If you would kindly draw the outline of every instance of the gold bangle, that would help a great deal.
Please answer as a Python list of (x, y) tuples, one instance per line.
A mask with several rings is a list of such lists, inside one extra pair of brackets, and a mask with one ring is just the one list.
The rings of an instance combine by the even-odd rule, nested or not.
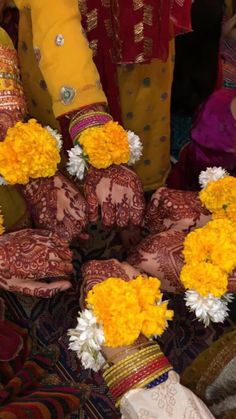
[[(109, 377), (110, 374), (114, 372), (118, 372), (121, 368), (122, 369), (133, 360), (145, 357), (149, 354), (152, 353), (160, 354), (161, 352), (159, 349), (159, 347), (152, 346), (152, 347), (145, 348), (142, 350), (135, 353), (121, 361), (114, 366), (103, 372), (104, 377)], [(158, 347), (158, 351), (157, 349)]]
[(127, 378), (130, 374), (132, 372), (136, 373), (137, 372), (143, 367), (152, 361), (157, 360), (162, 357), (161, 356), (160, 354), (159, 356), (155, 354), (151, 356), (142, 360), (137, 366), (135, 363), (135, 367), (134, 369), (134, 364), (130, 364), (125, 370), (126, 371), (122, 371), (118, 374), (115, 374), (107, 379), (106, 378), (106, 382), (108, 386), (109, 387), (115, 383), (117, 383), (123, 379)]
[(121, 361), (113, 367), (112, 367), (104, 372), (104, 376), (107, 377), (108, 377), (112, 374), (117, 373), (121, 370), (123, 371), (130, 363), (137, 362), (138, 360), (138, 362), (142, 359), (146, 358), (152, 354), (161, 354), (161, 352), (156, 350), (155, 346), (151, 348), (147, 348), (128, 357)]
[(106, 364), (113, 363), (113, 360), (117, 358), (119, 356), (123, 354), (129, 353), (131, 351), (135, 349), (137, 349), (139, 350), (145, 347), (153, 345), (153, 346), (156, 345), (159, 347), (160, 346), (155, 343), (157, 342), (148, 341), (143, 343), (130, 346), (130, 347), (118, 352), (118, 353), (112, 356)]

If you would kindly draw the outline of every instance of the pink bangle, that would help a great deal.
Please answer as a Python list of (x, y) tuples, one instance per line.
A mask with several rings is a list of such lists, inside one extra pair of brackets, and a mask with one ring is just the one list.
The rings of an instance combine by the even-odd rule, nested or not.
[(120, 396), (130, 390), (136, 384), (141, 381), (142, 381), (147, 378), (147, 377), (156, 373), (158, 376), (158, 373), (162, 372), (164, 368), (168, 367), (169, 363), (167, 359), (163, 357), (161, 360), (159, 359), (156, 360), (151, 362), (140, 369), (139, 371), (123, 380), (118, 384), (117, 383), (114, 387), (110, 388), (111, 393), (115, 399), (121, 398), (120, 397)]
[(91, 111), (87, 113), (80, 116), (77, 116), (72, 120), (70, 124), (70, 129), (69, 127), (71, 137), (74, 143), (78, 140), (79, 136), (85, 129), (89, 128), (106, 124), (107, 122), (112, 121), (112, 117), (107, 113), (105, 112)]

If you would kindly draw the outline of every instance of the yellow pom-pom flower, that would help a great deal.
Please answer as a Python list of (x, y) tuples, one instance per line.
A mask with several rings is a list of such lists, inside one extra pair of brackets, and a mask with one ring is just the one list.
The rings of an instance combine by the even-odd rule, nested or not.
[(235, 235), (235, 229), (233, 223), (227, 220), (213, 220), (203, 227), (190, 233), (185, 239), (183, 252), (185, 259), (185, 263), (190, 264), (195, 264), (203, 262), (208, 262), (218, 266), (225, 272), (229, 273), (236, 267), (236, 242), (234, 241)]
[(26, 123), (19, 122), (13, 127), (9, 128), (5, 140), (0, 145), (0, 174), (8, 184), (26, 184), (30, 178), (50, 177), (54, 175), (57, 169), (57, 166), (60, 161), (60, 155), (55, 138), (50, 134), (48, 130), (44, 128), (33, 119)]
[(139, 276), (135, 279), (127, 282), (119, 278), (109, 278), (103, 282), (95, 285), (92, 290), (88, 292), (87, 303), (92, 309), (98, 321), (102, 326), (105, 338), (105, 346), (116, 347), (129, 345), (135, 342), (142, 332), (147, 336), (156, 335), (161, 335), (167, 326), (167, 321), (173, 318), (173, 312), (167, 309), (167, 302), (161, 303), (160, 282), (157, 278), (151, 278)]
[(218, 266), (205, 262), (197, 263), (188, 264), (184, 266), (181, 272), (180, 278), (185, 288), (191, 290), (197, 291), (201, 296), (205, 296), (212, 295), (218, 298), (223, 296), (227, 292), (228, 278), (227, 274)]
[(84, 154), (91, 165), (98, 169), (104, 169), (113, 164), (124, 164), (128, 162), (130, 157), (130, 152), (127, 132), (117, 123), (112, 121), (102, 126), (89, 128), (82, 132), (79, 139), (79, 142), (83, 149)]
[(207, 209), (213, 213), (227, 208), (231, 204), (236, 203), (236, 178), (229, 176), (225, 177), (213, 182), (210, 182), (206, 188), (201, 191), (199, 195), (201, 202), (205, 205)]
[(155, 336), (157, 335), (161, 335), (165, 329), (168, 321), (173, 319), (174, 313), (172, 310), (168, 310), (168, 303), (166, 302), (161, 303), (163, 304), (157, 305), (153, 305), (147, 306), (143, 313), (144, 317), (141, 332), (142, 333), (147, 337)]

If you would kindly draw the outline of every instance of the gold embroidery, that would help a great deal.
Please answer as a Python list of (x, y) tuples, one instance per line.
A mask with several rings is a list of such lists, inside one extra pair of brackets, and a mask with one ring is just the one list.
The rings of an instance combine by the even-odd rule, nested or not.
[(139, 63), (144, 62), (144, 55), (145, 54), (141, 53), (140, 54), (136, 56), (135, 61), (135, 63)]
[(134, 27), (134, 39), (135, 43), (141, 42), (144, 38), (143, 31), (144, 27), (143, 22), (141, 22), (137, 24)]
[(144, 53), (146, 57), (150, 57), (152, 55), (153, 43), (152, 39), (150, 38), (146, 38), (145, 36), (144, 43)]
[(105, 19), (104, 23), (105, 27), (108, 37), (112, 37), (113, 33), (113, 31), (111, 21), (110, 19)]
[(91, 49), (93, 53), (93, 57), (97, 55), (98, 41), (99, 40), (92, 40), (89, 44), (89, 46)]
[(143, 4), (143, 0), (133, 0), (133, 3), (134, 11), (138, 10), (143, 7), (144, 3)]
[(144, 7), (144, 15), (143, 20), (144, 24), (149, 25), (147, 26), (152, 26), (153, 22), (153, 7), (150, 5), (145, 4)]
[(90, 31), (96, 28), (98, 23), (98, 10), (96, 8), (91, 11), (92, 12), (87, 13), (87, 30)]
[(88, 10), (87, 4), (87, 0), (78, 0), (79, 8), (80, 11), (82, 15), (86, 15)]

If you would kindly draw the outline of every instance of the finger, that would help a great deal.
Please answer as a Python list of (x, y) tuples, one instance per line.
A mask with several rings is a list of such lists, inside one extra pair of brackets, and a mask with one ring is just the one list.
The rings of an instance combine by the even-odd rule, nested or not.
[(46, 277), (50, 276), (52, 277), (63, 276), (67, 276), (72, 274), (73, 270), (73, 266), (71, 262), (57, 261), (50, 261), (48, 265), (46, 270), (43, 275), (41, 273), (40, 277)]
[(21, 282), (18, 286), (18, 292), (22, 293), (26, 295), (30, 295), (36, 297), (46, 298), (50, 298), (60, 292), (66, 291), (67, 290), (72, 287), (72, 285), (69, 281), (65, 280), (60, 280), (62, 281), (55, 281), (49, 284), (44, 283), (39, 281), (29, 281)]
[(136, 277), (140, 275), (140, 271), (135, 268), (128, 263), (126, 262), (122, 262), (121, 264), (127, 276), (131, 279)]
[(116, 223), (118, 227), (123, 228), (128, 226), (129, 225), (130, 217), (130, 211), (128, 199), (125, 195), (121, 203), (118, 203), (116, 206)]
[(234, 293), (236, 293), (236, 270), (234, 270), (231, 274), (229, 278), (228, 287), (228, 291)]
[(110, 198), (108, 202), (108, 200), (102, 203), (101, 209), (101, 213), (102, 221), (103, 226), (111, 228), (115, 223), (116, 221), (116, 207), (114, 203), (113, 204)]
[(71, 250), (67, 247), (62, 246), (57, 248), (56, 245), (54, 249), (50, 251), (50, 260), (61, 261), (68, 261), (68, 262), (72, 260), (73, 254)]
[(87, 203), (87, 212), (88, 218), (90, 222), (95, 222), (98, 220), (99, 212), (99, 207), (98, 200), (96, 194), (96, 185), (92, 186), (89, 182), (87, 183), (85, 178), (84, 191), (85, 196)]
[(130, 208), (130, 224), (134, 225), (135, 226), (141, 226), (144, 220), (145, 208), (145, 202), (143, 194), (137, 193), (135, 194), (134, 194), (132, 198), (132, 202)]

